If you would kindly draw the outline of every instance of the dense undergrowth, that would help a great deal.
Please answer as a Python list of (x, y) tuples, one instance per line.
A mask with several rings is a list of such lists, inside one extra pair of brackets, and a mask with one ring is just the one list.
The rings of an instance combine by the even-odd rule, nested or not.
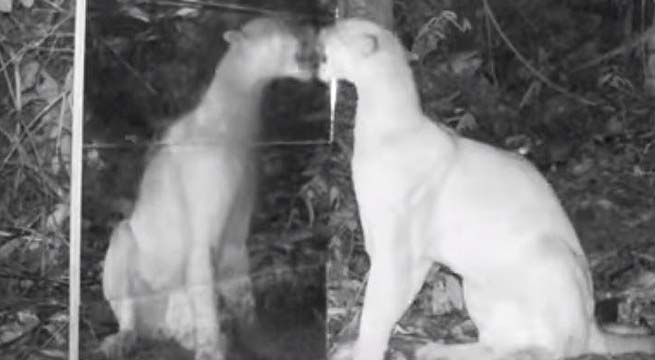
[(0, 351), (2, 359), (65, 359), (67, 347), (68, 305), (68, 232), (71, 122), (71, 100), (74, 29), (74, 1), (57, 0), (45, 2), (15, 1), (11, 10), (5, 7), (0, 16)]

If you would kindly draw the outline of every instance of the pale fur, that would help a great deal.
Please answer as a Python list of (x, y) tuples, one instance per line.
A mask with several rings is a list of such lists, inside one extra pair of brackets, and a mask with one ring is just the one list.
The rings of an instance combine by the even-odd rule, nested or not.
[[(161, 139), (166, 145), (155, 151), (146, 168), (133, 212), (129, 218), (119, 223), (112, 234), (104, 265), (103, 282), (104, 294), (118, 320), (120, 331), (104, 340), (102, 350), (111, 357), (121, 357), (133, 344), (136, 337), (170, 338), (195, 351), (197, 360), (216, 360), (224, 358), (225, 345), (221, 333), (214, 290), (218, 286), (234, 303), (245, 302), (252, 306), (252, 298), (246, 241), (253, 204), (255, 176), (252, 166), (252, 148), (258, 125), (260, 103), (264, 86), (274, 78), (286, 76), (308, 79), (312, 74), (300, 68), (296, 60), (300, 47), (299, 41), (283, 23), (273, 19), (264, 18), (250, 21), (241, 30), (226, 32), (225, 37), (231, 46), (217, 67), (214, 77), (205, 95), (194, 110), (178, 119)], [(252, 313), (253, 308), (243, 310)]]
[(574, 229), (549, 184), (531, 164), (519, 156), (454, 134), (433, 123), (422, 112), (413, 77), (402, 45), (391, 33), (368, 21), (348, 19), (322, 31), (319, 38), (326, 60), (318, 69), (323, 81), (335, 78), (351, 81), (356, 87), (358, 98), (355, 120), (352, 174), (370, 266), (357, 341), (353, 346), (343, 348), (334, 355), (335, 359), (382, 360), (393, 326), (413, 300), (433, 262), (440, 262), (462, 276), (466, 307), (480, 334), (476, 343), (450, 345), (430, 344), (417, 351), (417, 359), (496, 359), (528, 355), (541, 359), (553, 359), (591, 352), (616, 353), (631, 351), (655, 352), (655, 340), (651, 337), (621, 337), (601, 332), (594, 318), (593, 286), (588, 264)]

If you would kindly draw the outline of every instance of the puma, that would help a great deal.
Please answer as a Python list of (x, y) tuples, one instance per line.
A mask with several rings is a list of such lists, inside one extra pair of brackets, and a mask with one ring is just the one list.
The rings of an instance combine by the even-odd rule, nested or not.
[(301, 42), (289, 26), (277, 19), (260, 18), (247, 23), (239, 30), (226, 31), (224, 38), (229, 44), (229, 49), (218, 65), (208, 90), (195, 109), (178, 119), (165, 133), (162, 141), (167, 145), (155, 151), (145, 170), (133, 212), (129, 218), (119, 223), (112, 234), (104, 264), (103, 291), (119, 323), (119, 332), (104, 339), (101, 350), (111, 358), (120, 357), (129, 351), (136, 338), (165, 338), (174, 340), (195, 353), (195, 360), (224, 360), (225, 346), (220, 328), (214, 289), (219, 288), (236, 302), (252, 299), (246, 243), (253, 204), (255, 177), (251, 151), (258, 124), (261, 98), (264, 88), (274, 77), (292, 77), (309, 80), (313, 72), (298, 65), (302, 50)]
[(589, 267), (575, 231), (551, 187), (534, 166), (519, 156), (457, 135), (433, 123), (423, 114), (412, 73), (406, 61), (406, 51), (392, 33), (366, 20), (347, 19), (321, 31), (318, 42), (322, 52), (319, 76), (324, 82), (334, 78), (349, 81), (356, 87), (358, 98), (355, 119), (352, 175), (370, 265), (357, 342), (338, 350), (333, 358), (353, 358), (357, 360), (383, 360), (392, 328), (417, 294), (432, 263), (438, 261), (462, 276), (465, 305), (479, 332), (478, 342), (462, 344), (428, 344), (416, 352), (417, 359), (499, 359), (516, 354), (529, 354), (541, 359), (553, 359), (589, 353), (655, 352), (655, 338), (648, 336), (620, 336), (603, 332), (594, 318), (593, 286)]

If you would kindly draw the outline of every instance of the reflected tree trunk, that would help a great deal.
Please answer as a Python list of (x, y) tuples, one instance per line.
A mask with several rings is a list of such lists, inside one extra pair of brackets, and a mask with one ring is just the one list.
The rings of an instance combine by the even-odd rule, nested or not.
[(348, 17), (359, 17), (374, 21), (379, 24), (390, 30), (393, 30), (393, 0), (338, 0), (339, 13), (339, 17), (345, 18)]
[(655, 32), (652, 30), (655, 30), (655, 8), (653, 11), (653, 24), (651, 24), (651, 35), (647, 40), (645, 44), (646, 64), (644, 74), (644, 84), (645, 90), (649, 96), (655, 96)]

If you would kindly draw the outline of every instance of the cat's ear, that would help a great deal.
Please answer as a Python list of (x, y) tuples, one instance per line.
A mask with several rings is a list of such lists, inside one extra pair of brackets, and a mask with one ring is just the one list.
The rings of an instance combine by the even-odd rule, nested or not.
[(362, 56), (367, 57), (373, 55), (378, 52), (380, 44), (379, 45), (379, 40), (377, 36), (372, 34), (364, 34), (359, 36), (355, 45), (359, 52)]

